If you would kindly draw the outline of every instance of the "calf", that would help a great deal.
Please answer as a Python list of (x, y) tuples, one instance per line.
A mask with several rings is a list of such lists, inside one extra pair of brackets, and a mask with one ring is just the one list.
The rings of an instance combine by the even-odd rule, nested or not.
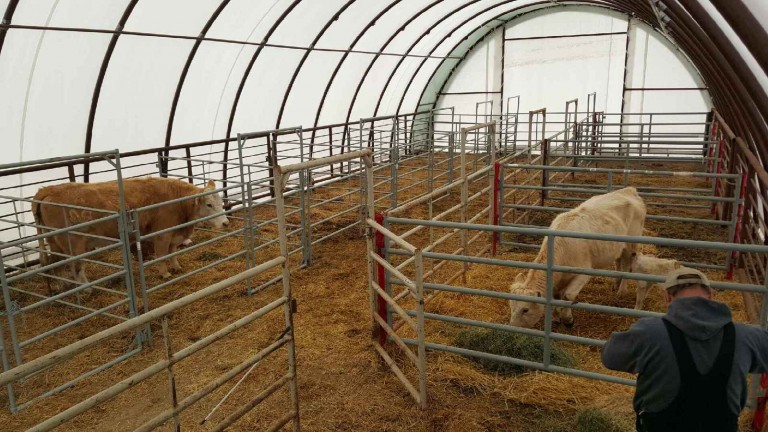
[[(174, 227), (200, 218), (217, 215), (207, 222), (215, 228), (229, 225), (229, 221), (224, 212), (221, 195), (212, 193), (192, 198), (192, 196), (215, 190), (215, 184), (210, 180), (203, 189), (177, 179), (157, 178), (124, 179), (123, 187), (127, 211), (186, 197), (190, 198), (138, 212), (138, 229), (142, 236)], [(107, 214), (87, 209), (95, 209), (115, 212), (119, 211), (118, 183), (113, 181), (98, 183), (67, 183), (41, 188), (34, 197), (33, 214), (40, 233), (99, 219)], [(103, 245), (105, 241), (97, 238), (69, 233), (47, 237), (51, 254), (46, 254), (43, 239), (39, 239), (41, 254), (41, 263), (45, 265), (60, 259), (63, 255), (76, 256)], [(177, 251), (178, 246), (191, 236), (195, 226), (189, 225), (149, 238), (157, 258)], [(119, 229), (116, 220), (93, 224), (77, 232), (104, 237), (119, 238)], [(74, 266), (74, 280), (81, 284), (88, 283), (81, 261), (75, 261)], [(158, 262), (158, 270), (163, 279), (172, 277), (164, 259)], [(182, 270), (176, 256), (170, 258), (171, 270), (178, 271)], [(66, 205), (82, 207), (75, 208)]]
[[(631, 272), (652, 275), (664, 276), (677, 269), (682, 266), (679, 262), (675, 260), (659, 258), (641, 253), (633, 254), (631, 265)], [(649, 287), (656, 284), (651, 282), (637, 280), (637, 288), (635, 310), (641, 310), (648, 293)], [(619, 289), (618, 295), (624, 294), (625, 290)]]

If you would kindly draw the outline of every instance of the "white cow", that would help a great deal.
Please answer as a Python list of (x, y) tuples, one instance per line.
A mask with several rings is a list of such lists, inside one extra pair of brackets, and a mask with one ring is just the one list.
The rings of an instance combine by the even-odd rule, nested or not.
[[(573, 209), (556, 217), (550, 226), (550, 229), (616, 235), (642, 236), (646, 212), (646, 205), (633, 186), (612, 192), (592, 197)], [(630, 268), (632, 255), (637, 248), (636, 244), (562, 237), (556, 237), (553, 261), (555, 265), (576, 267), (587, 269), (616, 269), (627, 272)], [(553, 298), (574, 301), (591, 276), (571, 273), (562, 273), (554, 272), (553, 277)], [(526, 275), (518, 274), (510, 289), (513, 294), (545, 297), (546, 291), (546, 271), (530, 269)], [(523, 301), (510, 301), (511, 312), (510, 325), (532, 328), (544, 314), (545, 309), (543, 304)], [(557, 311), (560, 320), (567, 326), (574, 325), (571, 308), (564, 308)], [(534, 262), (539, 263), (547, 263), (547, 240), (545, 239)], [(616, 282), (620, 290), (624, 289), (625, 281), (619, 278)]]
[[(632, 256), (631, 267), (632, 273), (638, 273), (652, 275), (665, 276), (674, 270), (683, 266), (676, 260), (659, 258), (649, 255), (638, 253)], [(641, 310), (648, 293), (649, 287), (654, 284), (651, 282), (637, 280), (637, 285), (636, 302), (635, 309)], [(618, 293), (619, 295), (623, 294), (625, 290), (620, 289)]]

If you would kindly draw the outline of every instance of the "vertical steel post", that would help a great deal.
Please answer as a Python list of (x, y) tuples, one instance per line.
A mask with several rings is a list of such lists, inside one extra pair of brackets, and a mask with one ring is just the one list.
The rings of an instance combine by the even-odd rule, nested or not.
[(716, 129), (714, 126), (714, 113), (715, 109), (713, 107), (706, 115), (705, 123), (704, 138), (708, 141), (702, 149), (703, 151), (702, 156), (706, 156), (710, 152), (711, 142), (710, 144), (711, 139), (710, 138), (711, 131)]
[(0, 253), (0, 285), (2, 286), (3, 294), (3, 298), (11, 341), (13, 348), (16, 365), (17, 367), (23, 363), (23, 359), (16, 327), (16, 321), (15, 316), (16, 312), (10, 296), (10, 287), (7, 280), (4, 261), (2, 256)]
[[(3, 331), (3, 327), (4, 326), (0, 325), (0, 361), (2, 362), (3, 372), (10, 370), (10, 366), (8, 358), (7, 353)], [(8, 397), (9, 407), (12, 414), (18, 411), (16, 403), (14, 390), (13, 383), (9, 383), (6, 385), (6, 389)], [(4, 269), (4, 265), (1, 261), (0, 264)]]
[(415, 272), (414, 284), (415, 284), (417, 300), (416, 310), (417, 326), (417, 348), (418, 360), (419, 384), (419, 400), (421, 408), (425, 410), (427, 401), (426, 388), (426, 358), (425, 335), (425, 326), (424, 305), (425, 307), (423, 276), (424, 270), (423, 258), (421, 249), (417, 249), (414, 256)]
[(450, 129), (448, 137), (448, 178), (447, 183), (449, 184), (453, 182), (454, 174), (454, 169), (455, 135), (456, 131), (455, 118), (455, 114), (453, 108), (451, 108), (451, 118)]
[(543, 363), (545, 368), (550, 367), (551, 355), (551, 338), (553, 313), (552, 306), (554, 282), (554, 276), (552, 268), (554, 264), (554, 247), (555, 237), (549, 234), (546, 239), (547, 241), (547, 255), (546, 262), (547, 266), (546, 270), (545, 317), (544, 342), (543, 353)]
[[(169, 397), (171, 404), (171, 408), (175, 411), (178, 405), (175, 375), (173, 369), (173, 364), (171, 361), (173, 355), (168, 325), (168, 319), (167, 315), (162, 318), (162, 328), (164, 343), (164, 350), (166, 358), (168, 362), (166, 369), (168, 376), (168, 385)], [(180, 419), (178, 414), (174, 414), (173, 416), (175, 432), (180, 432), (181, 428)]]
[[(433, 201), (431, 194), (434, 189), (435, 164), (434, 161), (434, 132), (435, 110), (431, 110), (428, 117), (427, 131), (428, 129), (427, 138), (427, 150), (428, 154), (427, 156), (428, 160), (427, 162), (428, 166), (427, 193), (430, 197), (428, 201), (428, 216), (431, 221), (433, 214)], [(429, 241), (431, 245), (434, 241), (434, 227), (430, 226), (429, 229)]]
[(713, 158), (717, 148), (718, 124), (716, 120), (712, 122), (710, 130), (711, 134), (707, 134), (705, 138), (709, 141), (708, 145), (708, 149), (707, 172), (712, 173), (714, 168)]
[[(146, 313), (150, 310), (150, 306), (148, 298), (148, 289), (146, 281), (145, 267), (144, 262), (143, 255), (140, 219), (139, 212), (134, 209), (129, 211), (129, 216), (133, 230), (137, 253), (137, 267), (139, 275), (139, 288), (141, 293), (144, 313)], [(145, 339), (148, 344), (151, 342), (151, 327), (148, 323), (143, 330), (143, 335), (138, 339)]]
[[(489, 172), (489, 202), (488, 225), (497, 225), (498, 221), (498, 217), (497, 213), (498, 209), (497, 200), (498, 202), (498, 182), (497, 178), (498, 174), (498, 163), (496, 160), (496, 123), (492, 123), (488, 127), (487, 133), (488, 137), (490, 152), (490, 164), (494, 169)], [(491, 231), (489, 234), (492, 254), (495, 255), (497, 237), (495, 231)]]
[[(468, 180), (466, 170), (466, 143), (468, 132), (465, 128), (461, 130), (460, 157), (460, 173), (462, 181), (461, 190), (461, 200), (460, 223), (467, 223), (468, 184)], [(463, 256), (468, 256), (468, 237), (467, 229), (463, 228), (461, 231), (461, 248)], [(469, 265), (467, 261), (462, 261), (462, 279), (463, 283), (467, 283), (466, 275)]]
[[(252, 200), (253, 196), (252, 183), (248, 182), (245, 186), (245, 193), (248, 195), (242, 196), (242, 201), (246, 211), (245, 212), (244, 216), (246, 220), (242, 228), (244, 240), (244, 245), (246, 249), (246, 268), (250, 269), (256, 265), (254, 241), (256, 233), (254, 228), (255, 226), (255, 217)], [(246, 280), (246, 293), (251, 294), (253, 293), (251, 286), (251, 280), (250, 278)]]
[(394, 208), (397, 207), (398, 199), (398, 181), (399, 147), (399, 119), (395, 118), (393, 122), (393, 134), (396, 138), (390, 148), (390, 208)]
[[(630, 41), (631, 28), (632, 22), (632, 16), (629, 14), (627, 23), (625, 52), (623, 77), (622, 96), (619, 131), (619, 154), (621, 154), (623, 147), (624, 134), (625, 126), (624, 128), (626, 109), (626, 104), (628, 84), (627, 86), (629, 71)], [(627, 152), (628, 154), (628, 147)]]
[[(252, 189), (250, 167), (248, 169), (249, 174), (247, 183), (245, 176), (245, 164), (243, 154), (243, 149), (245, 142), (244, 138), (241, 134), (237, 134), (237, 148), (240, 182), (240, 189), (241, 201), (246, 210), (244, 217), (248, 219), (243, 225), (243, 239), (246, 250), (246, 268), (252, 268), (255, 264), (253, 241), (256, 233), (254, 231), (254, 218), (252, 198)], [(251, 279), (246, 279), (246, 293), (252, 294)], [(225, 196), (227, 195), (225, 190)]]
[[(139, 315), (138, 310), (137, 294), (133, 272), (130, 247), (130, 242), (131, 222), (128, 216), (128, 210), (126, 202), (122, 174), (121, 161), (119, 152), (115, 151), (114, 162), (108, 156), (104, 159), (115, 168), (118, 191), (119, 213), (118, 225), (119, 237), (122, 248), (121, 252), (124, 268), (126, 272), (125, 277), (126, 293), (128, 297), (129, 312), (129, 316), (132, 317)], [(148, 324), (144, 331), (136, 329), (136, 336), (137, 346), (141, 348), (144, 342), (149, 342), (151, 337), (151, 330)], [(146, 299), (146, 287), (143, 285), (138, 288), (142, 290), (142, 294)], [(136, 238), (137, 250), (141, 247), (138, 237)], [(146, 311), (148, 306), (144, 306)]]
[(302, 254), (302, 259), (301, 266), (306, 267), (310, 265), (311, 253), (311, 242), (309, 230), (310, 230), (310, 225), (308, 221), (308, 208), (306, 196), (307, 192), (306, 170), (303, 169), (298, 172), (299, 176), (299, 186), (300, 216), (302, 229), (301, 232)]
[(187, 170), (188, 182), (193, 185), (193, 171), (191, 158), (192, 158), (191, 154), (191, 150), (190, 147), (185, 147), (185, 153), (187, 166)]
[[(501, 173), (503, 168), (497, 160), (494, 164), (493, 184), (492, 193), (492, 203), (493, 225), (497, 227), (500, 223), (501, 218), (500, 211), (501, 213), (500, 198), (501, 200), (500, 190), (502, 186)], [(492, 233), (491, 245), (492, 251), (492, 256), (497, 256), (497, 249), (499, 241), (499, 233), (495, 229)]]
[(290, 257), (287, 242), (287, 237), (285, 204), (283, 190), (285, 186), (285, 175), (282, 174), (279, 165), (275, 165), (274, 169), (275, 177), (275, 194), (278, 225), (278, 235), (281, 255), (286, 259), (281, 265), (282, 273), (283, 296), (289, 300), (283, 304), (286, 333), (290, 338), (287, 344), (289, 373), (291, 377), (290, 384), (290, 394), (293, 410), (296, 414), (293, 418), (293, 427), (294, 431), (300, 431), (299, 412), (298, 387), (295, 360), (295, 339), (293, 321), (293, 302), (292, 291), (290, 283)]

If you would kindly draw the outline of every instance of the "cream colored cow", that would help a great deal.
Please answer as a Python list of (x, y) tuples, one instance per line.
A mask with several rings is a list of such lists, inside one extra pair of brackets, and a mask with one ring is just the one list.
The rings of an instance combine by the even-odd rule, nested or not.
[[(549, 229), (615, 235), (642, 236), (646, 212), (646, 205), (633, 186), (612, 192), (592, 197), (573, 209), (556, 217)], [(576, 267), (587, 269), (616, 269), (629, 272), (632, 255), (637, 248), (637, 244), (561, 237), (556, 237), (555, 241), (553, 261), (555, 265)], [(559, 299), (574, 301), (591, 276), (571, 273), (562, 273), (554, 272), (553, 277), (553, 297)], [(526, 274), (518, 274), (510, 289), (513, 294), (544, 297), (546, 293), (546, 271), (530, 269)], [(524, 301), (510, 301), (511, 314), (510, 325), (532, 328), (546, 312), (543, 304)], [(564, 308), (558, 311), (559, 318), (565, 325), (572, 326), (573, 320), (571, 308)], [(545, 238), (534, 263), (547, 263), (547, 242)], [(624, 289), (626, 281), (619, 278), (616, 282), (620, 291)]]

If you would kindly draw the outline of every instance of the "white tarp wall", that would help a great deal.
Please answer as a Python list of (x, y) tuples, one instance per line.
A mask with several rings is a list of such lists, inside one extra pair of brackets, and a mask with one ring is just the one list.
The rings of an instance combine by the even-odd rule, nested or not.
[[(455, 106), (457, 113), (475, 113), (476, 103), (491, 100), (494, 114), (500, 113), (501, 101), (520, 95), (520, 123), (527, 121), (527, 111), (547, 107), (548, 133), (558, 131), (563, 118), (566, 100), (579, 98), (579, 112), (586, 112), (587, 95), (596, 91), (596, 110), (621, 114), (623, 97), (625, 113), (678, 112), (705, 112), (711, 109), (710, 99), (699, 76), (686, 58), (661, 35), (638, 20), (604, 9), (584, 6), (559, 10), (550, 9), (528, 13), (509, 22), (505, 29), (494, 32), (472, 50), (451, 77), (438, 98), (437, 108)], [(625, 59), (627, 68), (625, 85)]]

